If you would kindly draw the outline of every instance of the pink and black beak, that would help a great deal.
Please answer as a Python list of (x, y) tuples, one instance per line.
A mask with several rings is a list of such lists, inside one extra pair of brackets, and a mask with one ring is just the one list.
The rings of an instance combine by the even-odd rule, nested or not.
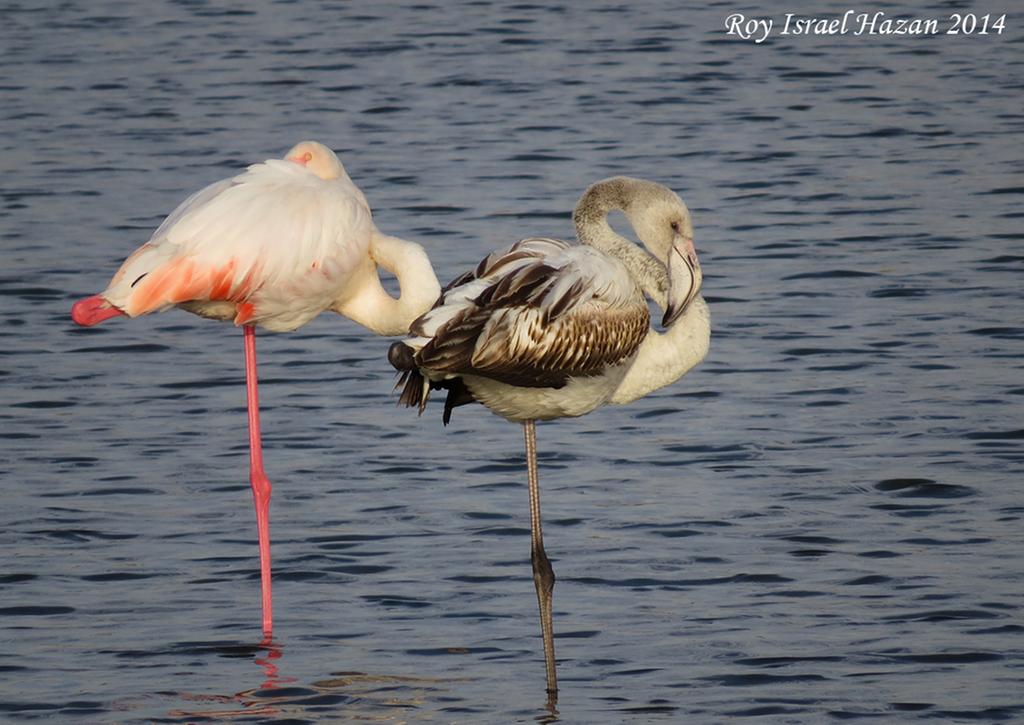
[(667, 266), (669, 281), (668, 301), (662, 323), (663, 328), (671, 326), (683, 313), (700, 292), (702, 281), (702, 272), (695, 249), (693, 239), (677, 233), (669, 250)]

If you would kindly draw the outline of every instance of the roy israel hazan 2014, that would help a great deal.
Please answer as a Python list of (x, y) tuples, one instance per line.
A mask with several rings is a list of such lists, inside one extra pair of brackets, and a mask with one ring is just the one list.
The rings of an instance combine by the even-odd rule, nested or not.
[(948, 18), (904, 18), (890, 17), (884, 11), (862, 12), (852, 9), (834, 17), (814, 17), (800, 16), (795, 13), (786, 13), (776, 29), (776, 21), (771, 18), (748, 17), (740, 13), (729, 14), (724, 21), (727, 34), (753, 40), (758, 43), (763, 42), (775, 31), (781, 36), (826, 35), (934, 35), (944, 32), (941, 26)]

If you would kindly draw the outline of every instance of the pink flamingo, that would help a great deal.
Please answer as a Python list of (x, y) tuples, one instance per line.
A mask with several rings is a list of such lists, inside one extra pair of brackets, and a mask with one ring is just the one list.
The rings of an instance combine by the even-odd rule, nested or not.
[[(263, 632), (272, 633), (272, 609), (269, 522), (270, 482), (263, 468), (255, 355), (255, 325), (274, 331), (293, 331), (326, 310), (337, 312), (381, 335), (407, 334), (411, 321), (429, 309), (441, 290), (423, 247), (379, 232), (363, 192), (352, 182), (335, 153), (320, 143), (305, 140), (292, 148), (283, 160), (271, 159), (250, 166), (241, 174), (209, 185), (183, 201), (156, 230), (150, 239), (125, 260), (104, 292), (76, 302), (70, 314), (78, 325), (91, 326), (118, 315), (134, 317), (176, 306), (203, 317), (231, 321), (243, 327), (250, 451), (250, 479), (256, 511), (261, 570)], [(397, 277), (401, 292), (397, 299), (387, 293), (378, 277), (378, 265)]]

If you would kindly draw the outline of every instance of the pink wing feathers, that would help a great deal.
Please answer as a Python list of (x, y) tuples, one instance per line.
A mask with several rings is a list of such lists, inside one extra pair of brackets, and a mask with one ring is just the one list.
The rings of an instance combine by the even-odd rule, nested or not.
[(182, 303), (224, 302), (235, 304), (235, 324), (260, 324), (278, 332), (297, 328), (328, 307), (366, 258), (373, 225), (365, 197), (346, 175), (326, 181), (301, 165), (281, 160), (268, 160), (233, 178), (216, 182), (189, 197), (168, 216), (148, 242), (127, 258), (100, 297), (132, 318)]

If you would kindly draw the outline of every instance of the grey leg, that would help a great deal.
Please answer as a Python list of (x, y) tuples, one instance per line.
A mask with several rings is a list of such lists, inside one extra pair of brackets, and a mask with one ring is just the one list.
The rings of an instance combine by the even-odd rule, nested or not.
[(539, 607), (547, 676), (547, 690), (551, 703), (557, 697), (556, 666), (553, 639), (552, 608), (552, 596), (555, 580), (553, 569), (544, 549), (542, 531), (539, 490), (536, 456), (536, 439), (535, 422), (531, 420), (523, 422), (527, 457), (531, 528), (531, 560)]

